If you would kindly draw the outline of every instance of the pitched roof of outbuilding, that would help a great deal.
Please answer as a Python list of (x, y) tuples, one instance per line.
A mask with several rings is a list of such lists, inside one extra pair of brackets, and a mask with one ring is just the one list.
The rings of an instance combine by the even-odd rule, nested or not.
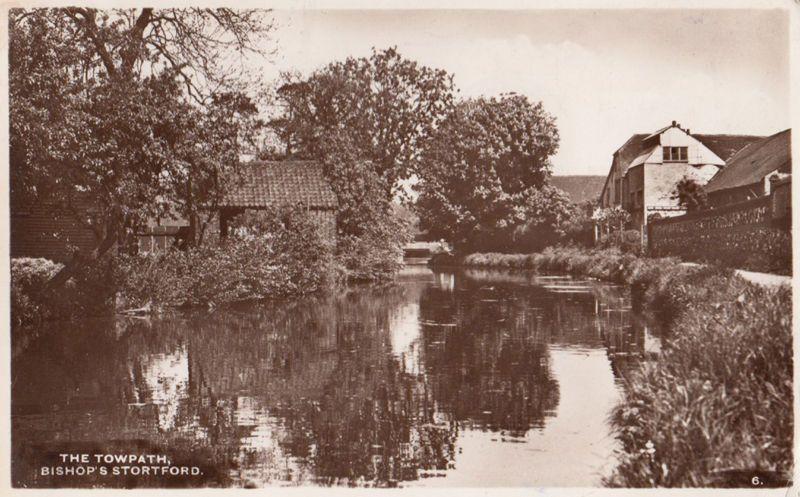
[(240, 177), (233, 181), (234, 185), (224, 195), (219, 207), (231, 207), (252, 208), (275, 207), (302, 203), (309, 207), (318, 208), (335, 208), (337, 204), (336, 197), (329, 182), (324, 175), (322, 165), (313, 161), (286, 160), (288, 161), (253, 161), (242, 166)]
[(722, 190), (752, 184), (760, 181), (770, 173), (776, 170), (783, 172), (791, 172), (791, 129), (781, 132), (751, 144), (741, 150), (732, 157), (725, 167), (714, 176), (705, 187), (707, 192)]
[(765, 138), (763, 136), (745, 135), (713, 134), (691, 134), (691, 136), (697, 139), (723, 160), (727, 162), (735, 154), (750, 144)]

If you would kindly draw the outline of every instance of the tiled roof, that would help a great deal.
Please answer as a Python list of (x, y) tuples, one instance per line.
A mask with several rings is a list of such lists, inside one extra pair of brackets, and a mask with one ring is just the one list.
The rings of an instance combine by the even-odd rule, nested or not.
[(715, 175), (706, 186), (705, 191), (709, 192), (749, 185), (760, 181), (770, 173), (776, 170), (787, 173), (791, 173), (791, 130), (786, 130), (751, 144), (742, 149), (729, 160), (726, 166)]
[(288, 205), (303, 203), (309, 207), (331, 209), (337, 206), (336, 196), (323, 173), (322, 165), (312, 161), (255, 161), (243, 165), (240, 178), (234, 181), (234, 185), (225, 195), (219, 207), (239, 207), (252, 208)]
[(563, 191), (569, 195), (571, 202), (576, 203), (580, 203), (588, 200), (595, 201), (599, 196), (604, 184), (606, 176), (584, 175), (567, 175), (565, 176), (551, 176), (549, 180), (550, 184)]
[(723, 160), (727, 162), (733, 155), (748, 145), (764, 138), (763, 136), (743, 135), (711, 134), (692, 134), (692, 136), (700, 141), (713, 152)]

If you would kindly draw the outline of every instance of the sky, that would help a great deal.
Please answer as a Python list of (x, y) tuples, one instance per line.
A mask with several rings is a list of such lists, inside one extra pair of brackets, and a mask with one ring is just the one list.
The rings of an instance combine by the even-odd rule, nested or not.
[(275, 53), (262, 69), (267, 79), (276, 78), (281, 71), (291, 70), (306, 74), (334, 60), (370, 55), (371, 49), (396, 46), (403, 56), (452, 73), (461, 96), (496, 96), (505, 92), (518, 92), (540, 102), (556, 119), (561, 138), (560, 149), (553, 158), (554, 174), (607, 174), (613, 152), (632, 134), (652, 132), (675, 121), (697, 133), (717, 133), (769, 135), (790, 127), (789, 92), (789, 24), (787, 12), (778, 10), (554, 10), (500, 11), (456, 10), (350, 11), (334, 10), (276, 11)]

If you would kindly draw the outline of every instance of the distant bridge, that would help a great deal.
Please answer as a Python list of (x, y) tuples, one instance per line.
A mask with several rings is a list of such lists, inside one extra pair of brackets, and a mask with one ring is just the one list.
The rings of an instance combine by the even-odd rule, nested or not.
[(407, 264), (426, 264), (432, 255), (434, 253), (439, 252), (444, 248), (440, 242), (428, 242), (416, 241), (407, 244), (403, 247), (404, 257), (404, 262)]

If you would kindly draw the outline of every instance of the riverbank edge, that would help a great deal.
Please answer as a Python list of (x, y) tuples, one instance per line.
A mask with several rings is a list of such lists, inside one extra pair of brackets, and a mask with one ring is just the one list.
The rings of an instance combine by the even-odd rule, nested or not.
[(429, 261), (432, 268), (475, 267), (572, 274), (630, 286), (634, 307), (654, 314), (665, 326), (664, 349), (657, 360), (648, 362), (625, 378), (624, 396), (609, 417), (620, 446), (617, 466), (603, 484), (613, 487), (752, 487), (753, 478), (758, 478), (759, 486), (787, 487), (792, 476), (793, 452), (791, 288), (786, 284), (770, 288), (743, 280), (734, 270), (715, 266), (686, 266), (675, 258), (648, 258), (611, 249), (593, 250), (570, 247), (554, 247), (535, 254), (472, 254), (459, 258), (443, 254)]

